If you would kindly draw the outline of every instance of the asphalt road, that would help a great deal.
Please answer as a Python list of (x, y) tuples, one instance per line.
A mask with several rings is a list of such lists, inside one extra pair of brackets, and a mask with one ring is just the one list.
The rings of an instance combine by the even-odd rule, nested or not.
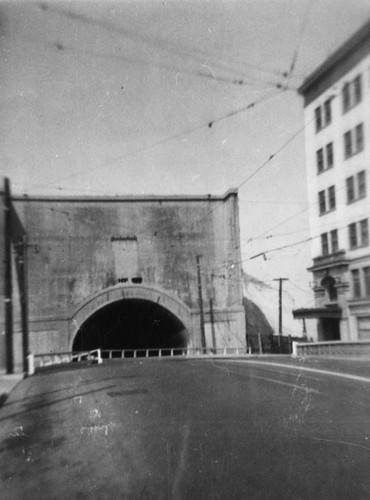
[(296, 370), (288, 367), (245, 362), (167, 359), (111, 361), (98, 366), (47, 372), (22, 381), (14, 390), (0, 413), (0, 496), (1, 500), (16, 499), (254, 499), (370, 499), (370, 379), (340, 377), (326, 374), (323, 365), (320, 372)]

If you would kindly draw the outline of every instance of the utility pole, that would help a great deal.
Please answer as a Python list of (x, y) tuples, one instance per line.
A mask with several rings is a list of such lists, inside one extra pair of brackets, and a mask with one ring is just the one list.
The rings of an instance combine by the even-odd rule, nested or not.
[(217, 353), (216, 348), (217, 350), (216, 341), (215, 329), (214, 318), (213, 299), (214, 298), (210, 298), (209, 301), (210, 311), (211, 331), (212, 337), (213, 353), (215, 354)]
[(282, 326), (282, 285), (283, 281), (287, 281), (289, 279), (285, 278), (276, 278), (278, 279), (274, 279), (274, 281), (279, 281), (279, 339), (279, 349), (281, 352), (281, 346)]
[(22, 339), (23, 361), (23, 369), (26, 374), (28, 369), (27, 362), (27, 357), (29, 353), (29, 340), (28, 317), (28, 245), (28, 240), (27, 236), (23, 236), (21, 244), (20, 242), (21, 250), (20, 257), (18, 261), (20, 268), (20, 292), (21, 310), (22, 332)]
[(201, 255), (197, 255), (196, 257), (197, 269), (198, 291), (198, 295), (200, 314), (200, 319), (201, 339), (201, 343), (203, 350), (206, 346), (205, 335), (205, 328), (204, 315), (203, 304), (202, 289), (201, 274), (200, 259)]
[(11, 217), (11, 200), (9, 179), (5, 177), (4, 188), (4, 239), (4, 250), (5, 278), (4, 283), (5, 329), (6, 357), (6, 370), (8, 374), (12, 374), (14, 370), (13, 347), (13, 316), (12, 293), (12, 266), (11, 243), (11, 228), (12, 224)]

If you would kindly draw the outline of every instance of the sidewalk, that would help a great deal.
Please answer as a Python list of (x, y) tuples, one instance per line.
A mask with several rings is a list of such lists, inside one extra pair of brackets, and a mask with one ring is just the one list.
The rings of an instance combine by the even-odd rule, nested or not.
[(6, 400), (8, 395), (11, 391), (24, 377), (24, 373), (18, 373), (10, 375), (3, 371), (0, 371), (0, 408)]

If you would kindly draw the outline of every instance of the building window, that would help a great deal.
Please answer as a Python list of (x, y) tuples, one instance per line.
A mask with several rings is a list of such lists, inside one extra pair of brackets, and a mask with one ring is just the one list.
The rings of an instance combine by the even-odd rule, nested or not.
[(357, 298), (360, 297), (361, 297), (361, 290), (360, 273), (359, 269), (353, 269), (351, 272), (352, 277), (353, 297)]
[(369, 236), (368, 223), (368, 219), (363, 219), (365, 220), (361, 220), (359, 224), (360, 228), (360, 242), (361, 246), (368, 246), (369, 242)]
[(355, 140), (356, 148), (354, 152), (354, 154), (359, 152), (363, 150), (364, 146), (363, 129), (363, 124), (361, 123), (355, 127)]
[(330, 186), (327, 191), (324, 190), (318, 193), (319, 203), (319, 211), (320, 215), (322, 215), (326, 213), (335, 209), (336, 205), (335, 186)]
[(321, 245), (322, 255), (324, 256), (338, 252), (339, 249), (338, 232), (336, 229), (329, 232), (330, 233), (325, 233), (321, 234)]
[(344, 113), (348, 110), (350, 109), (350, 86), (348, 82), (344, 84), (342, 91), (342, 97), (343, 111)]
[(352, 147), (351, 132), (349, 131), (344, 134), (344, 144), (345, 158), (347, 158), (351, 156), (352, 154)]
[(329, 250), (328, 235), (327, 233), (323, 233), (322, 235), (321, 233), (321, 239), (322, 255), (324, 256), (329, 254)]
[(326, 168), (328, 169), (334, 166), (334, 157), (333, 144), (331, 141), (326, 147)]
[(330, 186), (328, 190), (329, 210), (334, 210), (336, 206), (335, 187), (336, 186)]
[(368, 246), (369, 242), (368, 219), (364, 219), (356, 223), (349, 224), (349, 243), (351, 250), (359, 247)]
[(353, 223), (349, 225), (349, 236), (350, 248), (355, 248), (358, 246), (357, 243), (357, 236), (356, 223)]
[(332, 253), (334, 253), (338, 252), (339, 248), (338, 237), (338, 232), (336, 229), (331, 231), (330, 230), (331, 248)]
[(352, 176), (346, 179), (347, 197), (347, 202), (350, 203), (354, 201), (355, 200), (354, 185), (354, 177)]
[(370, 296), (370, 267), (368, 266), (363, 268), (364, 287), (365, 293), (366, 296)]
[(316, 160), (317, 170), (318, 174), (333, 167), (334, 163), (334, 155), (333, 142), (326, 144), (325, 148), (320, 148), (320, 149), (316, 151)]
[(331, 105), (331, 99), (329, 99), (325, 101), (323, 105), (316, 108), (315, 111), (315, 124), (316, 132), (318, 132), (325, 127), (330, 124), (332, 120)]
[(322, 128), (321, 111), (321, 107), (319, 107), (315, 109), (315, 118), (316, 132), (320, 131)]
[(366, 197), (366, 171), (361, 171), (356, 175), (350, 177), (346, 179), (347, 203), (351, 203), (360, 199)]
[(354, 79), (353, 83), (354, 93), (354, 105), (355, 105), (361, 102), (362, 98), (362, 84), (361, 75), (359, 75)]
[(325, 170), (324, 161), (324, 153), (323, 149), (319, 149), (316, 153), (317, 170), (319, 174)]
[(351, 130), (346, 132), (344, 135), (344, 155), (346, 159), (360, 152), (364, 149), (364, 141), (363, 124), (361, 123)]
[(325, 191), (322, 191), (318, 193), (319, 199), (319, 210), (320, 214), (322, 214), (326, 212), (326, 200)]
[(331, 123), (331, 102), (330, 100), (326, 100), (324, 103), (324, 116), (325, 126)]
[(342, 97), (343, 113), (345, 113), (354, 107), (361, 102), (362, 98), (362, 82), (361, 75), (358, 75), (353, 81), (345, 83), (342, 89)]
[(364, 171), (362, 171), (357, 174), (357, 198), (360, 199), (366, 197), (366, 172)]
[(359, 298), (363, 296), (370, 297), (370, 266), (366, 266), (361, 269), (355, 269), (351, 270), (352, 280), (353, 298)]

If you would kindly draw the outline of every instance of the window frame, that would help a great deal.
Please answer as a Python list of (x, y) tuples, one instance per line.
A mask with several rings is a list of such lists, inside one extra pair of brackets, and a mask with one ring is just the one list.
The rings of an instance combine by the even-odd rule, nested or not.
[(345, 159), (346, 159), (350, 158), (353, 154), (352, 149), (352, 134), (350, 129), (349, 131), (345, 132), (344, 135), (344, 153)]
[(359, 74), (350, 81), (344, 82), (342, 89), (342, 109), (344, 115), (346, 113), (358, 105), (362, 101), (363, 95), (363, 91), (362, 76), (363, 75)]
[(328, 233), (323, 233), (319, 236), (321, 236), (321, 246), (322, 256), (325, 256), (330, 255), (329, 248), (329, 244)]
[(356, 223), (352, 223), (348, 225), (349, 235), (349, 245), (350, 249), (354, 249), (358, 247), (357, 228), (357, 227)]
[(321, 191), (318, 194), (319, 216), (324, 215), (335, 210), (336, 208), (336, 198), (335, 185), (333, 185), (328, 188)]
[(356, 174), (357, 184), (357, 199), (361, 199), (366, 198), (367, 187), (366, 184), (366, 170), (362, 170)]
[(338, 252), (339, 250), (339, 249), (338, 230), (336, 229), (330, 231), (331, 252), (333, 254)]
[(366, 170), (363, 170), (347, 178), (346, 179), (346, 186), (347, 204), (351, 204), (359, 200), (366, 198), (367, 189), (366, 182)]
[(315, 129), (316, 133), (320, 132), (320, 131), (332, 123), (332, 119), (331, 98), (325, 100), (322, 104), (316, 107), (314, 111), (315, 119)]
[(346, 178), (346, 188), (347, 200), (347, 204), (354, 203), (352, 202), (356, 201), (355, 191), (355, 187), (354, 176), (349, 176), (351, 177)]
[(364, 141), (365, 137), (364, 132), (364, 124), (365, 123), (361, 122), (352, 129), (348, 130), (343, 134), (344, 154), (344, 159), (346, 160), (359, 153), (363, 151), (365, 147)]
[(323, 127), (322, 119), (321, 106), (319, 106), (315, 109), (314, 114), (315, 112), (315, 127), (316, 133), (320, 131)]
[(331, 186), (330, 186), (327, 191), (328, 195), (328, 211), (332, 211), (336, 209), (336, 200), (335, 185)]
[(368, 297), (370, 296), (370, 266), (366, 266), (362, 268), (363, 276), (363, 281), (365, 296)]
[(359, 235), (360, 245), (361, 247), (365, 247), (369, 245), (369, 227), (368, 220), (367, 218), (360, 221), (359, 222)]
[(323, 190), (318, 193), (319, 203), (319, 214), (322, 215), (326, 213), (327, 212), (326, 207), (326, 194), (325, 190)]
[(352, 269), (351, 271), (352, 285), (352, 294), (354, 298), (360, 298), (362, 295), (361, 278), (359, 269)]
[(319, 175), (328, 170), (334, 167), (334, 147), (333, 140), (324, 146), (316, 150), (316, 164), (317, 174)]
[(325, 151), (326, 167), (326, 171), (334, 166), (334, 151), (333, 142), (329, 142), (325, 147)]
[(369, 246), (369, 225), (368, 218), (366, 218), (348, 225), (349, 245), (350, 250), (353, 250)]

